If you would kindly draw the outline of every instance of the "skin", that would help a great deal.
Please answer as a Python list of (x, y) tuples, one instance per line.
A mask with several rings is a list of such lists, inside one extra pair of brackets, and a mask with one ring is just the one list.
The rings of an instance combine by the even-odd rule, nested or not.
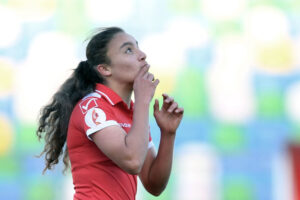
[(147, 191), (156, 196), (158, 196), (165, 189), (170, 175), (172, 164), (174, 144), (177, 129), (183, 116), (184, 108), (179, 108), (177, 102), (171, 97), (166, 94), (162, 94), (163, 100), (163, 106), (160, 108), (157, 98), (154, 104), (154, 116), (161, 132), (161, 140), (157, 154), (154, 147), (148, 149), (149, 131), (149, 106), (152, 99), (159, 80), (155, 79), (153, 74), (148, 72), (150, 66), (146, 62), (146, 54), (140, 50), (136, 41), (133, 37), (125, 33), (118, 33), (113, 38), (108, 45), (108, 50), (107, 55), (111, 61), (109, 64), (100, 64), (97, 69), (106, 80), (106, 85), (115, 91), (129, 107), (130, 105), (131, 96), (134, 91), (135, 101), (135, 107), (133, 115), (133, 123), (128, 135), (120, 126), (113, 126), (107, 127), (95, 133), (91, 137), (101, 151), (105, 154), (121, 168), (131, 174), (138, 174), (140, 179)]

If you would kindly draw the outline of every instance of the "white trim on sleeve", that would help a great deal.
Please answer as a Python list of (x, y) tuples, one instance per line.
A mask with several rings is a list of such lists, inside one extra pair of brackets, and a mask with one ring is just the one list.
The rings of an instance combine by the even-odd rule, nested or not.
[(96, 126), (91, 128), (86, 131), (86, 136), (87, 134), (88, 139), (92, 141), (91, 137), (89, 136), (92, 134), (104, 128), (109, 126), (113, 126), (115, 125), (120, 126), (116, 121), (112, 120), (107, 120), (109, 121), (106, 121)]

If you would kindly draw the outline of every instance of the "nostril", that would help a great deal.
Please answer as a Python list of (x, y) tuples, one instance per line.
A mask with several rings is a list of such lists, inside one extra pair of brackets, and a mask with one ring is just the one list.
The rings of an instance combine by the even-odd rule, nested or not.
[(146, 55), (145, 53), (141, 51), (141, 55), (140, 59), (143, 60), (145, 60), (147, 56)]
[(144, 56), (143, 55), (142, 60), (146, 60), (146, 56)]

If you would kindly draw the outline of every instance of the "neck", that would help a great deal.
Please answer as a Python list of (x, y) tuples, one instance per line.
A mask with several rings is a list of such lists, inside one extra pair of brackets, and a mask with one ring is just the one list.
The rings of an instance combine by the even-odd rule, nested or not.
[(119, 95), (126, 104), (127, 104), (128, 108), (130, 108), (131, 97), (133, 89), (132, 85), (122, 84), (114, 82), (107, 82), (106, 86), (110, 88)]

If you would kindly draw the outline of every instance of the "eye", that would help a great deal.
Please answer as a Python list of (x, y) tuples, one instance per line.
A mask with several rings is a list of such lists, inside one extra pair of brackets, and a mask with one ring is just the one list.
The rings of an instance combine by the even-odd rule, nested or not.
[(132, 53), (133, 51), (131, 47), (128, 47), (125, 52), (126, 53)]

